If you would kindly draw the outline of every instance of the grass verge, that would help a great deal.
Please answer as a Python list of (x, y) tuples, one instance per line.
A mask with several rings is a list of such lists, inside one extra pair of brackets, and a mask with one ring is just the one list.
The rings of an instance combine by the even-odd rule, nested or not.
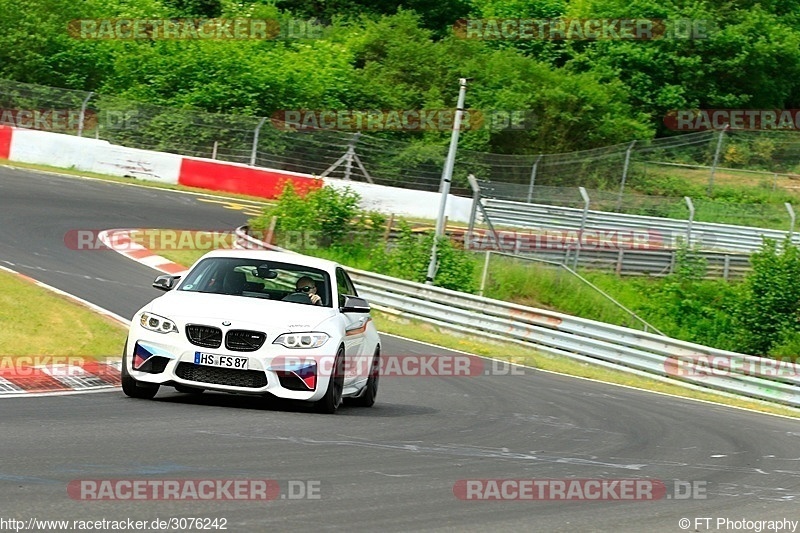
[(72, 356), (99, 359), (111, 356), (118, 357), (121, 353), (127, 331), (125, 327), (77, 303), (8, 272), (0, 271), (0, 323), (7, 326), (0, 329), (0, 354), (4, 357), (27, 356)]
[(401, 318), (374, 310), (373, 317), (379, 331), (477, 355), (508, 361), (546, 371), (610, 383), (724, 405), (794, 418), (800, 418), (800, 410), (769, 403), (728, 397), (709, 392), (698, 391), (667, 383), (601, 367), (571, 359), (542, 353), (532, 348), (513, 343), (491, 341), (481, 338), (455, 334), (431, 324), (411, 319)]

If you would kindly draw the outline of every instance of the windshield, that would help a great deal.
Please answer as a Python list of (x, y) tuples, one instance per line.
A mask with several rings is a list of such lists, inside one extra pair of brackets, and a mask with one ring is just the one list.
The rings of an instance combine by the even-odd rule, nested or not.
[[(275, 300), (310, 305), (314, 304), (331, 307), (331, 289), (330, 278), (325, 271), (301, 265), (257, 259), (245, 258), (218, 257), (205, 259), (196, 265), (176, 289), (182, 291), (221, 294)], [(313, 297), (316, 293), (319, 299)]]

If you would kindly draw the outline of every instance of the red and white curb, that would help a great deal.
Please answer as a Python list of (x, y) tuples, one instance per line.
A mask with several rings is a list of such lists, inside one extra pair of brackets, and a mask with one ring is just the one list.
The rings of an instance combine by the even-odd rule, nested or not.
[(138, 230), (132, 229), (112, 229), (101, 231), (98, 235), (98, 239), (109, 248), (127, 257), (145, 265), (165, 273), (173, 275), (185, 273), (187, 269), (185, 266), (175, 263), (159, 255), (155, 254), (150, 250), (138, 243), (131, 237), (131, 233)]
[[(87, 360), (71, 364), (63, 363), (54, 363), (30, 366), (26, 365), (25, 356), (18, 356), (9, 360), (8, 364), (0, 367), (0, 397), (5, 397), (49, 393), (84, 392), (104, 390), (120, 386), (120, 374), (121, 360), (103, 361)], [(80, 359), (78, 358), (55, 358), (51, 359)]]
[[(121, 362), (119, 358), (109, 358), (103, 361), (72, 356), (14, 356), (0, 357), (0, 398), (50, 394), (99, 391), (120, 386), (120, 376)], [(183, 273), (187, 270), (185, 266), (180, 265), (154, 253), (133, 240), (131, 236), (133, 229), (114, 229), (100, 232), (98, 239), (111, 249), (140, 263), (165, 273), (174, 275)], [(52, 292), (68, 298), (100, 314), (108, 317), (127, 327), (129, 320), (80, 298), (4, 266), (0, 265), (0, 269)]]
[[(108, 389), (120, 386), (120, 375), (121, 361), (117, 358), (108, 358), (102, 361), (74, 356), (40, 356), (0, 356), (0, 398), (24, 395), (35, 395), (45, 393), (85, 392)], [(80, 298), (4, 266), (0, 266), (0, 270), (7, 272), (45, 289), (70, 299), (125, 326), (129, 326), (129, 321), (118, 315)]]

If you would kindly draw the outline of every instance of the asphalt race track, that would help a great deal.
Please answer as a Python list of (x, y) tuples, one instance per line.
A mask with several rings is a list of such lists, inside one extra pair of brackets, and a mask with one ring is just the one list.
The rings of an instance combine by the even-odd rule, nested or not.
[[(524, 374), (465, 377), (388, 377), (382, 380), (377, 404), (371, 410), (343, 407), (335, 417), (315, 414), (296, 406), (219, 394), (188, 396), (163, 388), (154, 401), (132, 400), (117, 391), (90, 394), (0, 399), (0, 531), (3, 519), (144, 520), (197, 517), (225, 519), (228, 532), (307, 530), (400, 531), (683, 531), (678, 520), (690, 518), (692, 531), (735, 531), (716, 527), (718, 517), (737, 521), (800, 519), (800, 422), (529, 370)], [(184, 194), (0, 168), (0, 263), (128, 318), (158, 292), (149, 286), (157, 273), (112, 251), (69, 250), (63, 239), (68, 230), (152, 227), (224, 230), (245, 223), (245, 213)], [(468, 501), (457, 498), (453, 489), (469, 480), (572, 479), (651, 480), (666, 483), (667, 497), (654, 501)], [(273, 500), (154, 501), (150, 500), (87, 501), (71, 497), (67, 487), (81, 480), (186, 480), (275, 480), (281, 489)], [(447, 354), (445, 350), (384, 336), (384, 354)], [(695, 486), (697, 498), (680, 498), (687, 490), (675, 492), (675, 482), (682, 488)]]

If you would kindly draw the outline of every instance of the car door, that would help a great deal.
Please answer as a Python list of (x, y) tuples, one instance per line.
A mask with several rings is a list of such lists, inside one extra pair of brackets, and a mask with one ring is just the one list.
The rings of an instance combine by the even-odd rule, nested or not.
[[(365, 379), (368, 375), (371, 360), (364, 352), (365, 348), (366, 330), (367, 324), (370, 319), (369, 313), (342, 313), (345, 324), (345, 349), (347, 364), (345, 378), (345, 386), (351, 384), (360, 378)], [(358, 296), (356, 289), (346, 272), (340, 267), (336, 268), (336, 278), (339, 308), (343, 307), (346, 296)]]

